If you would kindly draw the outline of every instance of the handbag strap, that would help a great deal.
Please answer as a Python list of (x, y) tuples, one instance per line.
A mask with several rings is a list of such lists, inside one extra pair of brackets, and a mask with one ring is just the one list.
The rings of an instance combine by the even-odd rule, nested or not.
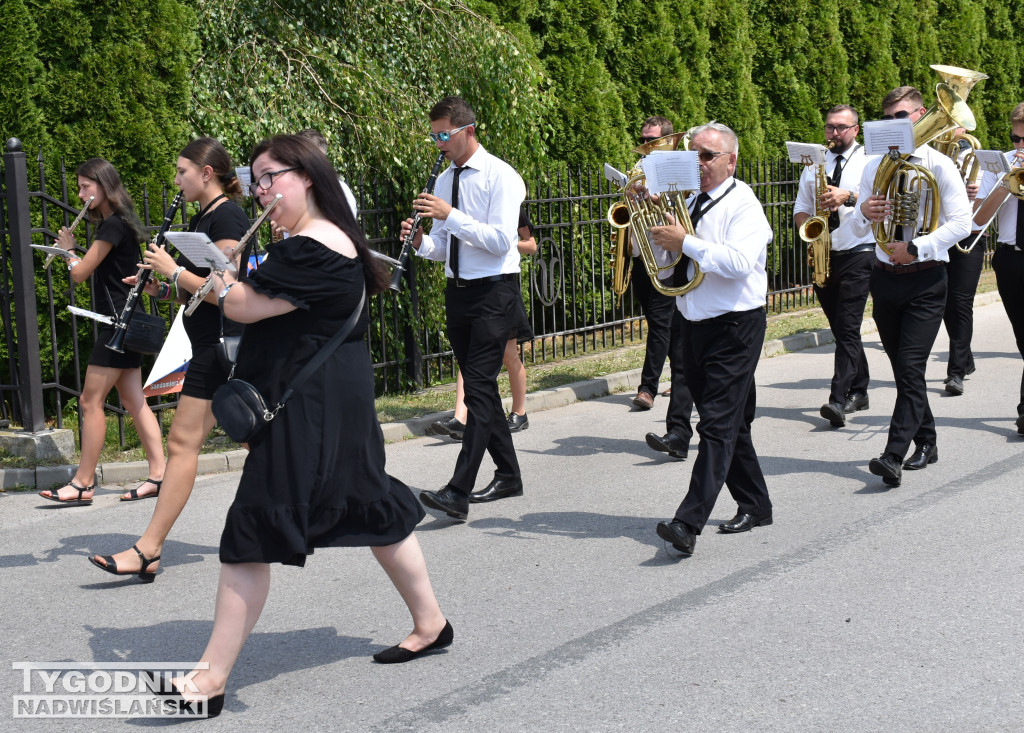
[(365, 284), (358, 305), (343, 326), (296, 375), (274, 409), (275, 414), (311, 374), (323, 364), (332, 352), (336, 350), (354, 328), (362, 312), (365, 301), (366, 293)]

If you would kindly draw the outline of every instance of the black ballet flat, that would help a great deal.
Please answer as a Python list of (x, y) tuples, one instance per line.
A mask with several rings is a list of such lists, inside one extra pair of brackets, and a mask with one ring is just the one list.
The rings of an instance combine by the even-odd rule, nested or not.
[(155, 579), (155, 571), (149, 573), (147, 569), (151, 564), (160, 560), (160, 555), (153, 558), (146, 558), (144, 554), (135, 545), (131, 546), (139, 556), (141, 563), (139, 571), (119, 571), (113, 556), (101, 556), (105, 563), (100, 563), (92, 555), (88, 558), (91, 563), (97, 567), (111, 574), (121, 576), (138, 574), (139, 580), (144, 583), (152, 583)]
[[(160, 679), (160, 672), (152, 672), (151, 679), (157, 681), (155, 686), (149, 683), (150, 691), (155, 695), (166, 698), (165, 703), (176, 706), (179, 710), (185, 710), (193, 713), (197, 712), (200, 701), (186, 700), (171, 681), (165, 687)], [(207, 719), (219, 716), (223, 709), (225, 694), (210, 697), (206, 701), (204, 711)]]
[(397, 645), (372, 655), (376, 662), (384, 664), (405, 663), (423, 655), (442, 649), (451, 645), (453, 641), (453, 629), (449, 620), (435, 641), (423, 649), (415, 652)]

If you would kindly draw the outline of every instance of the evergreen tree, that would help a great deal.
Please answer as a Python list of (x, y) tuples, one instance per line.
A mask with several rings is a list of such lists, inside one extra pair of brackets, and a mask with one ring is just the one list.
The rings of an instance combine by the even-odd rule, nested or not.
[(0, 145), (13, 136), (21, 139), (25, 152), (31, 151), (45, 145), (47, 141), (42, 112), (37, 104), (42, 95), (43, 64), (37, 58), (38, 29), (24, 0), (5, 0), (4, 9), (0, 16), (0, 69), (4, 69), (0, 77)]
[(713, 75), (711, 87), (708, 91), (707, 110), (708, 116), (733, 129), (739, 137), (740, 151), (743, 156), (758, 157), (764, 154), (764, 133), (759, 112), (759, 90), (752, 80), (754, 46), (751, 36), (751, 21), (746, 0), (721, 0), (709, 5), (710, 15), (709, 29), (710, 51), (710, 66)]

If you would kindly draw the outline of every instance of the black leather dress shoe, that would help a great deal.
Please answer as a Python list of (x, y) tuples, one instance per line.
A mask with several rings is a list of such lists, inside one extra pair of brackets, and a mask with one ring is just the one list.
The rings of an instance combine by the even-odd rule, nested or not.
[(947, 379), (944, 390), (948, 393), (955, 396), (959, 396), (964, 394), (964, 386), (962, 378), (958, 376), (952, 376)]
[(829, 421), (832, 426), (837, 427), (842, 427), (846, 424), (844, 404), (837, 402), (828, 402), (820, 408), (820, 415)]
[(938, 460), (937, 446), (933, 444), (924, 443), (917, 446), (917, 448), (910, 458), (903, 464), (903, 469), (908, 470), (918, 470), (926, 468), (930, 464), (936, 463)]
[(454, 417), (435, 421), (431, 424), (431, 428), (435, 434), (442, 435), (447, 435), (456, 441), (462, 441), (466, 426)]
[(510, 412), (507, 419), (510, 432), (518, 432), (529, 428), (529, 421), (526, 414), (520, 415), (514, 412)]
[(754, 527), (771, 525), (774, 522), (771, 514), (756, 515), (738, 512), (736, 516), (728, 522), (719, 526), (719, 533), (739, 533), (749, 531)]
[(665, 541), (669, 543), (677, 550), (681, 553), (687, 556), (691, 556), (695, 548), (696, 536), (685, 524), (677, 520), (673, 520), (670, 522), (659, 522), (656, 529), (658, 536)]
[(468, 517), (469, 500), (466, 494), (449, 486), (446, 486), (437, 492), (422, 491), (420, 495), (421, 502), (427, 507), (445, 512), (449, 516), (463, 521)]
[(869, 399), (867, 393), (850, 393), (847, 397), (844, 407), (845, 413), (849, 413), (862, 410), (868, 409), (869, 405)]
[(686, 459), (688, 455), (688, 444), (683, 439), (673, 433), (668, 433), (663, 436), (659, 436), (655, 433), (651, 432), (646, 434), (645, 439), (648, 446), (657, 451), (668, 453), (671, 457), (679, 459)]
[(503, 498), (523, 495), (523, 485), (521, 477), (511, 478), (501, 478), (495, 477), (485, 488), (477, 492), (472, 492), (469, 496), (469, 501), (473, 503), (481, 503), (493, 501)]
[(869, 471), (873, 474), (882, 477), (883, 481), (886, 485), (895, 487), (900, 485), (901, 481), (901, 457), (893, 453), (884, 453), (878, 458), (872, 459), (869, 464)]

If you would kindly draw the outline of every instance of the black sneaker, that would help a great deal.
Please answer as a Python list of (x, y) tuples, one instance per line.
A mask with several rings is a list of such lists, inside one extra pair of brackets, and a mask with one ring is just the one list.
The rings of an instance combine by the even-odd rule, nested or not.
[(510, 432), (515, 433), (529, 428), (529, 421), (526, 414), (520, 415), (510, 411), (507, 420)]
[(440, 435), (447, 435), (456, 441), (462, 441), (466, 426), (454, 417), (451, 418), (438, 420), (432, 423), (431, 428), (434, 433)]

